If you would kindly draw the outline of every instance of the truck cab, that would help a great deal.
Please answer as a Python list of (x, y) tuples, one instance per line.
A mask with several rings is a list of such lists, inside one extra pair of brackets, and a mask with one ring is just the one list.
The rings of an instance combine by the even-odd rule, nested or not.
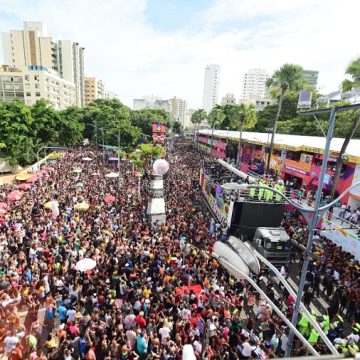
[(280, 267), (284, 265), (288, 264), (289, 260), (291, 245), (290, 238), (286, 232), (284, 228), (257, 227), (252, 244), (254, 247), (260, 254), (277, 267), (281, 268)]

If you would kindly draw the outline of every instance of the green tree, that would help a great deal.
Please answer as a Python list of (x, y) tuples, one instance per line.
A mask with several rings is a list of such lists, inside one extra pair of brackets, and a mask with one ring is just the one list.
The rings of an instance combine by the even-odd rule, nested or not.
[(175, 121), (172, 126), (172, 129), (174, 133), (178, 134), (182, 133), (182, 124), (180, 122), (176, 121)]
[(83, 110), (76, 106), (71, 106), (59, 112), (60, 117), (60, 121), (56, 125), (57, 130), (58, 134), (59, 143), (67, 146), (71, 146), (80, 143), (84, 136), (84, 132), (85, 126), (82, 120), (83, 114)]
[(199, 127), (200, 124), (207, 119), (207, 115), (205, 110), (203, 109), (198, 109), (193, 113), (191, 117), (191, 121), (195, 126), (195, 131), (198, 131)]
[(288, 91), (297, 91), (304, 87), (304, 83), (302, 75), (303, 68), (298, 65), (292, 64), (284, 64), (279, 70), (275, 71), (271, 78), (268, 79), (267, 84), (268, 87), (271, 87), (279, 90), (278, 105), (277, 112), (272, 125), (272, 133), (268, 159), (267, 164), (267, 172), (270, 168), (270, 164), (271, 156), (273, 151), (275, 134), (276, 134), (277, 122), (279, 118), (283, 102), (285, 95)]
[(6, 159), (14, 166), (19, 164), (23, 165), (32, 161), (36, 158), (36, 148), (34, 144), (36, 133), (33, 128), (34, 121), (31, 112), (30, 107), (19, 101), (17, 100), (10, 102), (0, 103), (0, 143), (4, 144), (0, 150), (0, 156)]
[(211, 112), (209, 114), (207, 118), (207, 121), (210, 126), (212, 130), (211, 141), (211, 150), (212, 152), (214, 137), (214, 129), (219, 127), (222, 123), (225, 118), (225, 116), (222, 110), (218, 108), (213, 108)]
[(34, 136), (36, 139), (39, 146), (60, 145), (58, 142), (59, 140), (58, 133), (57, 129), (58, 129), (61, 122), (61, 118), (59, 112), (55, 110), (52, 106), (50, 102), (44, 99), (39, 99), (31, 108), (31, 112), (33, 120), (32, 128), (35, 132)]
[(256, 123), (256, 114), (254, 105), (244, 104), (240, 104), (238, 105), (231, 105), (232, 107), (230, 113), (230, 126), (232, 129), (239, 130), (238, 152), (237, 159), (237, 164), (239, 164), (241, 159), (241, 149), (242, 133), (244, 128), (248, 129), (253, 127)]
[[(360, 114), (359, 110), (354, 112), (347, 112), (350, 113), (351, 120), (346, 122), (342, 121), (340, 122), (350, 124), (346, 132), (344, 140), (339, 155), (337, 159), (336, 167), (331, 190), (330, 194), (330, 198), (333, 199), (336, 191), (336, 187), (339, 180), (346, 150), (360, 122)], [(352, 79), (347, 79), (343, 81), (342, 86), (343, 91), (348, 91), (355, 87), (360, 86), (360, 58), (359, 58), (350, 64), (346, 70), (346, 74)], [(346, 112), (342, 114), (346, 116)]]
[(170, 128), (170, 114), (164, 110), (160, 109), (143, 109), (141, 110), (131, 111), (131, 121), (133, 126), (140, 128), (143, 134), (149, 137), (152, 135), (152, 131), (151, 124), (155, 122), (165, 123)]

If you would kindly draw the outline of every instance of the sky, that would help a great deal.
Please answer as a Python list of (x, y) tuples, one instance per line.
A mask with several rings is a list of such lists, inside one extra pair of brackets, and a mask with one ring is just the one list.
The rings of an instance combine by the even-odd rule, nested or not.
[[(76, 41), (85, 47), (85, 71), (87, 76), (94, 76), (104, 81), (106, 89), (117, 93), (121, 101), (132, 108), (134, 98), (151, 95), (167, 98), (178, 97), (186, 100), (189, 108), (201, 108), (204, 79), (205, 64), (221, 64), (219, 102), (226, 93), (233, 93), (240, 98), (243, 74), (250, 68), (263, 68), (271, 73), (285, 63), (296, 63), (306, 69), (319, 71), (318, 88), (321, 93), (327, 93), (338, 89), (347, 65), (360, 55), (360, 31), (358, 25), (358, 15), (360, 11), (360, 0), (152, 0), (0, 0), (0, 32), (22, 28), (23, 21), (42, 21), (46, 23), (50, 36)], [(2, 47), (0, 43), (0, 60), (2, 64)]]

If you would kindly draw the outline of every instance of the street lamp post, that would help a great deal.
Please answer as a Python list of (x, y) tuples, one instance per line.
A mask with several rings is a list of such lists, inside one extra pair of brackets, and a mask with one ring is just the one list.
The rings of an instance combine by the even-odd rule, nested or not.
[(218, 259), (220, 263), (224, 264), (228, 267), (232, 268), (235, 272), (239, 274), (239, 278), (243, 278), (247, 280), (266, 300), (278, 315), (296, 335), (303, 343), (314, 356), (319, 356), (318, 352), (312, 346), (303, 336), (297, 329), (287, 318), (275, 304), (271, 300), (253, 279), (231, 263), (222, 257), (217, 255), (216, 253), (213, 253), (214, 257)]
[[(316, 198), (317, 205), (313, 208), (304, 208), (287, 197), (282, 193), (274, 188), (266, 186), (249, 184), (239, 184), (232, 190), (244, 190), (253, 188), (260, 189), (269, 190), (280, 196), (288, 203), (300, 211), (308, 223), (309, 229), (308, 243), (306, 249), (307, 253), (311, 252), (312, 241), (315, 229), (318, 222), (318, 218), (323, 216), (327, 210), (349, 193), (352, 189), (360, 185), (360, 181), (347, 188), (337, 199), (336, 199), (327, 205), (320, 207), (320, 197)], [(305, 257), (299, 284), (298, 291), (296, 298), (294, 313), (292, 319), (292, 324), (296, 327), (298, 318), (303, 290), (305, 282), (305, 278), (309, 261), (309, 257)], [(291, 352), (292, 345), (295, 332), (290, 330), (286, 354), (285, 357), (289, 357)], [(319, 178), (319, 184), (324, 180), (324, 176)], [(324, 162), (326, 165), (325, 159), (327, 159), (326, 153), (324, 153)]]

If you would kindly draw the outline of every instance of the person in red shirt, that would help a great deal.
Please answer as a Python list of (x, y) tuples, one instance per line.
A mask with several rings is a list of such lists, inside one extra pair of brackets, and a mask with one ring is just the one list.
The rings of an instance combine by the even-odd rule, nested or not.
[(146, 328), (147, 324), (146, 319), (144, 317), (144, 313), (142, 310), (139, 314), (139, 315), (136, 316), (135, 320), (138, 325), (143, 329)]

